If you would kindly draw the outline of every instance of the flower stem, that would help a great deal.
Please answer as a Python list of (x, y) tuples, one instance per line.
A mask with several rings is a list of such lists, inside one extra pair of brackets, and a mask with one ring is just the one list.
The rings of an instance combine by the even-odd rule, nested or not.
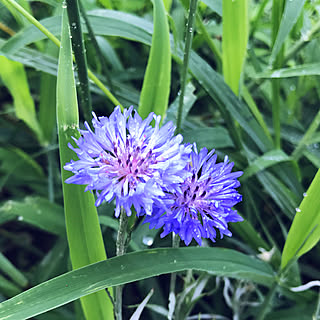
[(263, 320), (268, 312), (269, 310), (270, 303), (274, 295), (275, 294), (278, 287), (278, 283), (279, 282), (275, 281), (272, 286), (261, 307), (260, 311), (258, 315), (257, 320)]
[[(121, 207), (120, 220), (119, 227), (117, 236), (116, 247), (116, 255), (119, 256), (125, 254), (127, 241), (126, 240), (127, 235), (128, 217), (126, 214), (125, 210)], [(120, 285), (116, 287), (115, 308), (115, 315), (117, 320), (122, 320), (122, 297), (123, 285)]]
[[(175, 310), (176, 299), (175, 296), (175, 290), (177, 273), (175, 272), (171, 274), (170, 284), (169, 301), (169, 305), (168, 310), (169, 308), (168, 320), (171, 320), (173, 316), (173, 314)], [(172, 233), (172, 247), (174, 248), (178, 248), (180, 243), (180, 238), (178, 234)]]
[(186, 29), (186, 37), (184, 53), (183, 62), (183, 67), (181, 73), (181, 88), (180, 92), (178, 112), (177, 121), (177, 133), (181, 133), (182, 120), (183, 106), (184, 98), (186, 83), (186, 79), (188, 70), (189, 58), (191, 49), (193, 34), (193, 29), (194, 19), (196, 12), (197, 4), (197, 0), (190, 0), (189, 14), (188, 17)]

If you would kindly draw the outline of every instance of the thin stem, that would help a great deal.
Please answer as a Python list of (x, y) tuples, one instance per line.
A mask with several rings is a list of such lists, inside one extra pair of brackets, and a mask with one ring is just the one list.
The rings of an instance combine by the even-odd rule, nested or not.
[[(13, 0), (5, 0), (8, 2), (14, 7), (29, 21), (35, 26), (50, 39), (53, 43), (59, 47), (60, 47), (60, 41), (48, 30), (31, 15), (22, 7), (16, 2)], [(91, 80), (104, 92), (109, 99), (114, 105), (118, 105), (123, 109), (122, 105), (94, 74), (93, 73), (89, 68), (88, 70), (88, 75)]]
[[(172, 273), (171, 274), (170, 283), (169, 302), (169, 309), (168, 320), (171, 320), (175, 309), (176, 300), (175, 295), (176, 280), (177, 274), (176, 272)], [(180, 237), (174, 233), (172, 233), (172, 247), (175, 248), (179, 248), (180, 241)]]
[[(128, 221), (128, 217), (124, 209), (122, 208), (121, 207), (120, 220), (119, 227), (117, 236), (116, 247), (116, 255), (119, 256), (124, 255), (126, 250), (126, 242)], [(123, 287), (124, 286), (120, 285), (116, 287), (115, 309), (115, 315), (117, 320), (122, 320), (122, 295)]]
[(70, 29), (72, 46), (78, 74), (79, 83), (78, 88), (80, 107), (82, 110), (84, 116), (87, 121), (91, 118), (92, 108), (91, 97), (89, 89), (89, 84), (87, 68), (87, 60), (84, 47), (82, 31), (79, 11), (78, 0), (66, 0), (68, 17)]
[(197, 4), (197, 0), (190, 0), (189, 14), (188, 17), (186, 29), (186, 37), (184, 54), (183, 61), (183, 65), (181, 75), (181, 90), (180, 92), (179, 103), (177, 121), (177, 130), (176, 128), (177, 133), (181, 133), (182, 118), (184, 97), (186, 84), (186, 79), (188, 70), (189, 58), (191, 49), (193, 34), (193, 29), (194, 19), (196, 12)]
[(262, 305), (259, 313), (257, 318), (255, 319), (259, 320), (263, 320), (268, 312), (269, 310), (270, 303), (274, 295), (275, 294), (278, 287), (278, 283), (279, 282), (275, 281), (272, 286), (269, 292)]
[(102, 67), (103, 74), (105, 75), (108, 82), (109, 88), (110, 86), (111, 91), (114, 91), (114, 88), (112, 84), (112, 80), (107, 69), (104, 56), (103, 56), (97, 41), (93, 30), (90, 22), (88, 18), (82, 3), (81, 0), (79, 0), (79, 6), (81, 15), (83, 18), (85, 22), (91, 42), (94, 47), (97, 57), (97, 61), (99, 61)]
[(317, 304), (316, 309), (312, 317), (312, 320), (317, 320), (319, 319), (320, 311), (320, 289), (319, 292)]

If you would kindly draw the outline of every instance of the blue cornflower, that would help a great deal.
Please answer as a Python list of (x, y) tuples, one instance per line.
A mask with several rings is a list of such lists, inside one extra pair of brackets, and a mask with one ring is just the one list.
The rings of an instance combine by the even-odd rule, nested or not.
[(219, 232), (222, 239), (223, 235), (231, 236), (232, 235), (228, 228), (228, 222), (235, 222), (243, 220), (232, 207), (242, 200), (242, 196), (235, 190), (240, 184), (237, 178), (241, 176), (243, 172), (231, 172), (234, 164), (229, 162), (227, 155), (222, 163), (216, 163), (217, 156), (214, 154), (214, 150), (208, 153), (208, 149), (204, 148), (198, 153), (196, 146), (194, 144), (194, 149), (190, 155), (190, 160), (185, 169), (191, 174), (179, 187), (174, 193), (166, 193), (166, 198), (162, 201), (168, 205), (166, 209), (160, 207), (154, 208), (153, 215), (145, 218), (145, 223), (150, 223), (150, 228), (159, 228), (163, 227), (163, 233), (159, 236), (163, 237), (172, 232), (179, 235), (187, 246), (194, 238), (200, 246), (203, 238), (208, 238), (215, 242), (216, 235), (216, 228)]
[[(154, 205), (162, 206), (161, 198), (165, 196), (165, 192), (172, 192), (178, 183), (182, 183), (188, 175), (184, 169), (188, 160), (192, 148), (182, 145), (182, 135), (174, 136), (175, 128), (171, 121), (159, 128), (161, 117), (152, 113), (143, 121), (136, 111), (132, 114), (133, 108), (125, 109), (121, 112), (120, 107), (116, 107), (110, 117), (98, 117), (94, 114), (93, 122), (94, 131), (85, 123), (86, 130), (79, 130), (82, 136), (78, 140), (73, 138), (79, 148), (75, 148), (69, 143), (69, 147), (77, 154), (79, 160), (75, 161), (72, 160), (64, 166), (65, 170), (73, 171), (74, 175), (66, 180), (66, 183), (82, 184), (87, 185), (86, 190), (97, 190), (96, 206), (100, 205), (104, 200), (108, 202), (116, 200), (115, 216), (119, 217), (121, 205), (126, 211), (127, 215), (131, 215), (132, 204), (138, 215), (142, 212), (150, 216)], [(155, 119), (155, 126), (151, 127), (150, 122)]]

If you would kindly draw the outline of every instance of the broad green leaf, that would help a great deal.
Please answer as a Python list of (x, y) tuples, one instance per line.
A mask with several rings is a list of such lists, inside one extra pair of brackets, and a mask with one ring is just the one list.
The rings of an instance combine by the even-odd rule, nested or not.
[(280, 163), (278, 162), (291, 161), (291, 158), (287, 155), (281, 150), (271, 150), (258, 158), (251, 163), (244, 171), (244, 173), (240, 180), (243, 181), (247, 179), (251, 176), (256, 174), (258, 172), (266, 169), (271, 166)]
[(36, 197), (27, 197), (22, 201), (14, 201), (10, 200), (4, 203), (0, 208), (0, 215), (1, 217), (0, 224), (2, 219), (8, 220), (17, 219), (32, 225), (48, 232), (61, 236), (65, 235), (65, 225), (63, 213), (63, 209), (61, 206), (52, 203), (48, 200), (44, 198)]
[(81, 297), (98, 291), (108, 287), (132, 282), (167, 273), (191, 269), (205, 271), (215, 275), (248, 280), (270, 286), (274, 278), (274, 274), (270, 266), (264, 262), (230, 249), (190, 247), (174, 249), (170, 248), (154, 249), (136, 252), (113, 258), (64, 274), (39, 285), (15, 297), (0, 304), (0, 319), (17, 320), (29, 318), (75, 300)]
[[(59, 142), (61, 169), (66, 226), (71, 260), (73, 268), (76, 269), (92, 263), (106, 259), (106, 255), (96, 209), (94, 205), (94, 198), (92, 193), (84, 192), (85, 186), (66, 184), (64, 181), (73, 174), (63, 169), (64, 165), (72, 159), (76, 160), (76, 154), (68, 148), (68, 143), (72, 142), (72, 136), (79, 138), (78, 125), (79, 121), (78, 116), (78, 109), (73, 68), (71, 45), (67, 14), (65, 7), (63, 10), (61, 44), (59, 56), (59, 61), (57, 83), (57, 124), (59, 136)], [(113, 312), (112, 305), (105, 290), (81, 299), (81, 301), (85, 314), (88, 319), (109, 319), (113, 318)]]
[(272, 65), (281, 49), (291, 30), (297, 21), (300, 15), (306, 0), (289, 0), (285, 2), (285, 6), (283, 14), (277, 35), (272, 51), (270, 59), (269, 65)]
[(253, 75), (251, 76), (254, 78), (281, 78), (296, 77), (307, 76), (316, 75), (320, 75), (320, 63), (315, 63), (311, 64), (308, 64), (300, 65), (288, 68), (284, 68), (280, 69), (267, 71)]
[(212, 10), (217, 13), (221, 16), (222, 16), (223, 8), (223, 0), (200, 0), (204, 3)]
[(154, 112), (162, 117), (162, 122), (167, 109), (170, 90), (171, 72), (171, 56), (169, 32), (169, 28), (165, 8), (162, 0), (153, 0), (154, 8), (154, 28), (150, 52), (141, 92), (138, 111), (142, 118), (146, 118), (150, 112)]
[(208, 149), (219, 149), (223, 148), (234, 147), (234, 145), (231, 139), (227, 130), (223, 127), (217, 127), (211, 128), (200, 128), (189, 130), (184, 130), (183, 132), (184, 142), (188, 142), (191, 143), (196, 142), (197, 146), (199, 150), (204, 147)]
[(29, 86), (23, 64), (13, 61), (12, 61), (3, 56), (0, 56), (0, 76), (5, 85), (8, 89), (13, 97), (15, 110), (17, 117), (25, 122), (36, 135), (41, 143), (42, 140), (42, 132), (37, 119), (34, 103), (30, 93)]
[(281, 268), (284, 268), (293, 257), (299, 257), (313, 248), (320, 239), (320, 199), (319, 195), (320, 185), (320, 169), (319, 169), (306, 193), (297, 211), (286, 240), (282, 255)]
[(222, 17), (223, 29), (222, 41), (223, 69), (223, 73), (225, 81), (237, 96), (239, 92), (239, 84), (245, 58), (248, 39), (248, 0), (223, 0), (223, 13)]

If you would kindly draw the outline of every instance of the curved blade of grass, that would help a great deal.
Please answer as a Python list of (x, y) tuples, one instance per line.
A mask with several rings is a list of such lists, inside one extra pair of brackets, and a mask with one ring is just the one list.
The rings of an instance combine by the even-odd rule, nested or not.
[[(73, 69), (71, 45), (67, 14), (64, 7), (63, 11), (62, 34), (62, 38), (60, 51), (57, 84), (57, 122), (59, 137), (60, 156), (66, 226), (71, 260), (73, 268), (76, 269), (92, 263), (106, 259), (106, 255), (94, 200), (93, 194), (84, 192), (84, 186), (76, 185), (70, 185), (63, 182), (72, 174), (63, 169), (64, 164), (76, 157), (73, 151), (68, 148), (68, 144), (72, 141), (72, 136), (79, 138), (78, 125), (78, 110)], [(81, 299), (83, 309), (87, 319), (109, 319), (113, 318), (113, 307), (105, 290)]]
[(63, 208), (57, 204), (51, 203), (47, 199), (38, 197), (27, 197), (21, 201), (14, 201), (10, 200), (4, 203), (0, 208), (0, 214), (2, 218), (7, 217), (6, 220), (18, 219), (19, 221), (23, 221), (41, 229), (59, 236), (65, 236), (65, 226), (63, 214)]
[(286, 161), (291, 161), (292, 159), (281, 150), (271, 150), (260, 157), (258, 158), (244, 170), (244, 174), (241, 176), (240, 181), (243, 181), (254, 175), (258, 172), (264, 170), (273, 165)]
[(299, 257), (313, 248), (320, 239), (320, 199), (319, 195), (320, 185), (320, 169), (319, 169), (310, 186), (305, 194), (303, 199), (298, 209), (288, 234), (282, 254), (281, 269), (284, 269), (290, 260), (295, 257)]
[(303, 76), (320, 75), (320, 63), (311, 63), (313, 64), (308, 64), (300, 65), (288, 68), (285, 68), (267, 71), (253, 75), (252, 76), (252, 77), (257, 79), (262, 78), (279, 78), (298, 77)]
[(262, 261), (230, 249), (216, 248), (188, 247), (176, 249), (170, 248), (152, 249), (136, 252), (113, 258), (64, 274), (39, 285), (15, 297), (0, 304), (0, 319), (13, 320), (25, 319), (47, 311), (89, 294), (99, 291), (108, 286), (115, 286), (167, 273), (191, 269), (209, 272), (211, 274), (254, 281), (267, 286), (272, 285), (274, 274), (270, 266)]
[(298, 19), (300, 15), (306, 0), (290, 0), (285, 2), (285, 6), (283, 14), (275, 42), (273, 48), (270, 59), (269, 65), (273, 64), (275, 60), (290, 32), (293, 27)]
[(0, 268), (1, 272), (2, 272), (11, 278), (15, 283), (16, 284), (21, 287), (26, 287), (28, 283), (28, 279), (15, 267), (7, 257), (0, 252)]
[(223, 14), (222, 18), (223, 26), (222, 47), (223, 61), (223, 73), (225, 81), (237, 96), (239, 92), (239, 84), (243, 66), (245, 57), (248, 38), (248, 5), (247, 0), (223, 0)]
[(154, 0), (154, 29), (149, 57), (147, 66), (142, 87), (138, 111), (142, 118), (146, 118), (151, 111), (162, 116), (162, 122), (167, 109), (170, 90), (171, 72), (171, 55), (169, 33), (169, 28), (164, 5), (162, 0)]
[(10, 60), (3, 56), (0, 56), (0, 76), (3, 82), (10, 92), (13, 98), (16, 116), (20, 119), (25, 122), (28, 127), (34, 132), (40, 143), (43, 139), (43, 135), (36, 114), (34, 102), (31, 96), (28, 83), (26, 74), (24, 68), (24, 66), (20, 63)]
[(222, 0), (200, 0), (204, 3), (212, 10), (221, 16), (222, 16), (223, 9), (223, 5)]

